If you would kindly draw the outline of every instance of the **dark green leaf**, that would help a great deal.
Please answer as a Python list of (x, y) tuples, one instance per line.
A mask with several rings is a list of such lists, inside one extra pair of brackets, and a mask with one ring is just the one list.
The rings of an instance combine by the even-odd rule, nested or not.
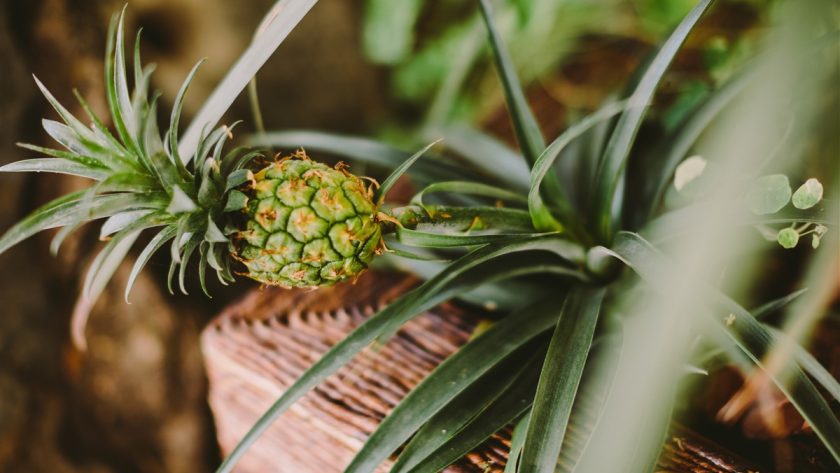
[(613, 131), (603, 156), (600, 161), (596, 174), (594, 202), (597, 221), (595, 223), (602, 241), (609, 242), (612, 238), (615, 224), (613, 212), (618, 187), (623, 179), (625, 167), (639, 129), (653, 95), (671, 61), (690, 32), (710, 4), (712, 0), (700, 0), (676, 28), (660, 49), (648, 67), (628, 100), (630, 106), (621, 116)]
[[(442, 363), (407, 395), (381, 423), (372, 434), (347, 468), (344, 473), (356, 473), (364, 471), (372, 471), (433, 415), (492, 366), (527, 342), (554, 325), (562, 307), (555, 296), (517, 313), (512, 314), (493, 325), (489, 329), (461, 348)], [(520, 410), (510, 417), (508, 421), (521, 412)]]
[(479, 413), (483, 411), (515, 383), (521, 382), (519, 375), (526, 370), (532, 372), (535, 378), (538, 374), (540, 365), (545, 355), (545, 348), (535, 349), (546, 344), (538, 337), (534, 341), (524, 344), (500, 362), (490, 361), (493, 366), (467, 387), (428, 420), (417, 432), (403, 449), (389, 473), (407, 473), (435, 453), (441, 453), (442, 448), (448, 448), (450, 440), (454, 439), (462, 429), (474, 420)]
[(178, 150), (178, 132), (179, 120), (181, 113), (185, 96), (187, 91), (204, 59), (196, 63), (193, 67), (184, 81), (176, 97), (171, 113), (168, 135), (169, 154), (173, 159), (180, 170), (183, 171), (184, 164), (189, 159), (182, 159)]
[(480, 0), (481, 12), (486, 26), (498, 73), (502, 82), (515, 133), (523, 154), (529, 163), (533, 164), (545, 148), (545, 143), (537, 121), (528, 105), (513, 64), (503, 40), (496, 29), (491, 6), (489, 0)]
[(840, 382), (811, 354), (803, 347), (792, 340), (782, 331), (764, 324), (764, 327), (778, 340), (784, 341), (790, 344), (793, 348), (793, 355), (798, 363), (802, 366), (803, 370), (825, 389), (828, 394), (837, 402), (840, 402)]
[(373, 199), (374, 203), (381, 204), (389, 190), (397, 181), (423, 154), (440, 141), (439, 140), (429, 144), (412, 155), (396, 168), (383, 182), (379, 188), (375, 191)]
[[(474, 419), (457, 432), (445, 443), (411, 470), (411, 473), (436, 473), (443, 470), (449, 465), (457, 461), (492, 435), (508, 425), (527, 410), (533, 401), (535, 388), (539, 377), (539, 363), (531, 362), (515, 378), (512, 384), (502, 392), (500, 396), (484, 409), (477, 413)], [(539, 353), (540, 360), (544, 355)]]
[(572, 411), (573, 405), (589, 353), (604, 293), (602, 289), (574, 289), (564, 303), (560, 318), (556, 326), (540, 377), (531, 415), (540, 421), (530, 423), (521, 460), (520, 473), (553, 473), (555, 468)]
[(503, 189), (496, 186), (477, 182), (463, 181), (444, 181), (431, 184), (427, 186), (415, 195), (411, 200), (411, 204), (424, 206), (423, 197), (427, 194), (441, 192), (457, 193), (473, 195), (492, 198), (504, 201), (523, 203), (527, 203), (527, 199), (521, 194)]
[(516, 233), (494, 234), (463, 234), (441, 233), (434, 232), (413, 230), (402, 227), (397, 227), (396, 234), (399, 242), (414, 247), (442, 248), (476, 246), (490, 243), (507, 241), (511, 239), (530, 238), (548, 235), (553, 233), (514, 234)]
[(809, 289), (803, 288), (785, 296), (768, 302), (750, 311), (755, 319), (761, 319), (768, 315), (773, 313), (785, 306), (786, 306), (804, 294)]
[(529, 411), (518, 421), (513, 431), (511, 439), (508, 459), (503, 473), (517, 473), (519, 464), (519, 460), (525, 443), (527, 431), (528, 430), (531, 416), (531, 412)]
[[(537, 121), (528, 105), (513, 64), (506, 47), (494, 24), (491, 6), (489, 0), (480, 0), (480, 9), (486, 26), (498, 73), (501, 79), (510, 116), (520, 149), (529, 164), (533, 165), (544, 151), (546, 146)], [(556, 174), (552, 173), (547, 176), (546, 187), (547, 193), (553, 203), (562, 214), (563, 219), (575, 226), (578, 219), (570, 203), (560, 187)]]
[(499, 207), (460, 207), (431, 205), (424, 208), (413, 206), (400, 207), (392, 210), (392, 214), (400, 221), (403, 226), (420, 230), (438, 231), (442, 233), (450, 232), (461, 232), (485, 230), (491, 230), (495, 232), (529, 233), (533, 231), (529, 214), (524, 210)]
[[(530, 190), (528, 196), (529, 210), (535, 228), (543, 231), (564, 229), (562, 223), (554, 219), (542, 198), (540, 188), (545, 177), (550, 172), (555, 161), (566, 146), (593, 126), (619, 113), (626, 108), (626, 104), (622, 102), (613, 102), (604, 107), (570, 127), (551, 143), (539, 157), (534, 164), (531, 174)], [(583, 229), (573, 229), (575, 234), (581, 234)], [(572, 210), (566, 209), (567, 214)]]

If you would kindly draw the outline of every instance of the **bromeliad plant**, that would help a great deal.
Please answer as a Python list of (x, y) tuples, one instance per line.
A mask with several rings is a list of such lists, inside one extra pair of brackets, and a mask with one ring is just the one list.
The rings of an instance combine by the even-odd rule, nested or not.
[[(580, 423), (582, 436), (594, 436), (601, 405), (609, 395), (609, 382), (583, 383), (585, 370), (614, 359), (620, 351), (620, 294), (632, 285), (620, 270), (623, 263), (654, 284), (671, 270), (659, 251), (642, 235), (619, 230), (632, 229), (664, 239), (679, 233), (693, 209), (685, 208), (659, 215), (665, 189), (696, 139), (754, 76), (744, 73), (700, 105), (667, 139), (665, 151), (645, 158), (652, 177), (641, 185), (628, 179), (628, 164), (646, 109), (672, 58), (711, 2), (702, 0), (684, 19), (638, 75), (625, 100), (610, 103), (546, 144), (530, 111), (504, 45), (494, 27), (488, 1), (481, 0), (481, 8), (522, 156), (482, 135), (472, 135), (460, 161), (430, 153), (430, 145), (411, 155), (376, 142), (313, 132), (268, 133), (253, 137), (250, 146), (223, 152), (231, 128), (223, 127), (204, 133), (189, 160), (179, 155), (178, 124), (182, 101), (194, 69), (175, 100), (168, 131), (162, 136), (156, 123), (157, 96), (147, 97), (150, 69), (142, 69), (135, 44), (133, 93), (128, 92), (122, 18), (112, 25), (106, 62), (107, 96), (116, 136), (82, 103), (94, 124), (85, 127), (41, 87), (64, 122), (44, 121), (45, 129), (66, 151), (25, 145), (50, 157), (9, 164), (2, 171), (45, 171), (83, 176), (97, 181), (92, 188), (54, 200), (8, 231), (0, 240), (0, 252), (41, 230), (60, 227), (53, 247), (84, 222), (105, 218), (100, 235), (109, 241), (90, 267), (85, 286), (86, 297), (95, 298), (144, 229), (158, 231), (137, 258), (126, 291), (153, 254), (168, 244), (171, 252), (170, 281), (177, 275), (182, 291), (190, 256), (199, 253), (198, 273), (203, 289), (208, 265), (225, 284), (238, 272), (265, 284), (293, 287), (319, 287), (354, 278), (382, 253), (400, 258), (428, 276), (425, 282), (373, 316), (333, 347), (275, 402), (218, 470), (228, 473), (252, 443), (290, 405), (372, 343), (382, 343), (410, 318), (454, 297), (498, 311), (497, 321), (446, 360), (411, 392), (378, 427), (345, 471), (370, 472), (402, 447), (391, 472), (436, 472), (446, 467), (507, 424), (516, 423), (506, 472), (552, 472), (561, 456), (565, 465), (575, 465), (582, 453), (565, 440), (570, 421)], [(840, 463), (840, 425), (810, 377), (840, 400), (840, 385), (802, 349), (782, 377), (774, 377)], [(732, 347), (757, 363), (778, 335), (735, 302), (711, 288), (708, 311), (719, 323), (718, 311), (733, 315), (716, 326)], [(380, 186), (354, 175), (344, 166), (331, 167), (312, 160), (301, 151), (282, 159), (266, 159), (260, 148), (301, 148), (395, 169)], [(390, 206), (383, 197), (406, 171), (423, 187), (408, 206)], [(772, 222), (835, 224), (820, 215), (773, 216)], [(558, 175), (554, 162), (562, 155), (572, 162), (570, 175)], [(657, 456), (653, 451), (638, 464), (647, 469)], [(767, 306), (776, 309), (791, 297)]]

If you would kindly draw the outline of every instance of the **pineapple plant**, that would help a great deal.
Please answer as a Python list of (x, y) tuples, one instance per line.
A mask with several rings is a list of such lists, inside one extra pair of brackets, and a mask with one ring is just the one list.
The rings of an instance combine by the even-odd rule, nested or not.
[[(434, 143), (411, 155), (379, 143), (315, 132), (280, 132), (255, 135), (246, 146), (224, 151), (233, 126), (204, 131), (189, 156), (180, 152), (178, 127), (183, 98), (196, 69), (191, 72), (175, 100), (167, 132), (161, 134), (157, 121), (157, 96), (149, 97), (150, 68), (143, 68), (135, 42), (133, 90), (128, 89), (122, 16), (110, 28), (106, 64), (107, 97), (115, 134), (80, 99), (93, 125), (86, 126), (40, 87), (64, 123), (46, 120), (43, 127), (65, 150), (23, 145), (49, 157), (22, 161), (0, 168), (3, 172), (54, 172), (92, 178), (94, 186), (44, 205), (0, 237), (0, 253), (42, 230), (58, 228), (53, 248), (86, 221), (105, 219), (99, 235), (108, 242), (93, 262), (85, 281), (84, 297), (94, 299), (144, 230), (156, 232), (139, 254), (125, 292), (154, 253), (170, 245), (170, 290), (176, 278), (182, 291), (190, 260), (198, 253), (198, 278), (204, 291), (208, 266), (225, 285), (239, 273), (266, 285), (315, 288), (349, 280), (384, 258), (396, 258), (427, 276), (426, 281), (368, 319), (311, 366), (258, 421), (218, 470), (228, 473), (263, 431), (298, 399), (366, 347), (383, 342), (411, 317), (454, 297), (487, 309), (493, 322), (438, 367), (398, 405), (367, 440), (346, 472), (368, 472), (399, 450), (394, 472), (435, 472), (447, 466), (497, 430), (515, 423), (507, 472), (551, 472), (560, 458), (578, 465), (597, 465), (599, 442), (611, 433), (603, 420), (623, 398), (611, 386), (627, 381), (622, 336), (635, 341), (628, 306), (650, 299), (652, 290), (684, 277), (663, 252), (692, 221), (707, 215), (702, 206), (668, 209), (663, 198), (679, 164), (722, 110), (755, 79), (755, 72), (736, 76), (697, 108), (664, 138), (671, 146), (641, 163), (633, 150), (647, 107), (672, 59), (711, 2), (702, 0), (691, 10), (636, 77), (625, 100), (611, 101), (546, 144), (531, 112), (503, 42), (495, 28), (489, 1), (481, 0), (480, 7), (520, 150), (512, 151), (483, 135), (470, 136), (472, 145), (455, 161), (430, 151)], [(690, 280), (704, 297), (692, 311), (702, 312), (713, 336), (689, 323), (674, 326), (673, 340), (693, 349), (681, 356), (650, 358), (651, 366), (629, 365), (671, 375), (684, 367), (674, 360), (717, 360), (725, 353), (760, 368), (793, 402), (834, 459), (840, 463), (840, 425), (819, 388), (840, 399), (838, 383), (800, 346), (793, 356), (765, 364), (781, 337), (760, 317), (795, 301), (799, 292), (750, 311), (716, 288), (700, 285), (700, 277)], [(807, 224), (835, 232), (831, 203), (823, 201), (820, 197), (801, 214), (782, 211), (790, 197), (766, 214), (742, 216), (747, 204), (727, 206), (749, 225)], [(381, 185), (353, 174), (344, 164), (331, 167), (310, 158), (302, 149), (394, 169)], [(597, 419), (585, 425), (589, 446), (581, 452), (564, 442), (566, 431), (585, 405), (591, 415), (594, 402)], [(405, 172), (423, 187), (407, 205), (392, 205), (384, 197)], [(638, 456), (622, 449), (616, 455), (632, 458), (627, 471), (649, 471), (659, 450), (648, 444)], [(648, 438), (658, 442), (666, 434), (673, 397), (666, 396)], [(629, 170), (652, 165), (648, 180), (634, 180)], [(562, 156), (572, 161), (569, 175), (558, 173), (555, 163)], [(272, 158), (268, 148), (300, 149), (289, 156)], [(757, 201), (777, 200), (759, 188)]]

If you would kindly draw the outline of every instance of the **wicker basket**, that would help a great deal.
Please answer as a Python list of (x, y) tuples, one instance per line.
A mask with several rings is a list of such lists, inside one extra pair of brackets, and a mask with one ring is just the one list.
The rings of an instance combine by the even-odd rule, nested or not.
[[(302, 372), (363, 320), (414, 285), (415, 281), (407, 277), (369, 272), (355, 283), (316, 291), (286, 290), (270, 288), (253, 292), (218, 316), (204, 331), (202, 341), (210, 385), (209, 402), (215, 416), (220, 446), (224, 454), (228, 454), (253, 423)], [(341, 473), (369, 435), (405, 394), (445, 358), (467, 341), (478, 320), (474, 315), (445, 304), (410, 321), (380, 350), (367, 350), (299, 401), (275, 423), (249, 451), (235, 470), (244, 473)], [(660, 465), (664, 472), (713, 473), (759, 471), (721, 448), (686, 431), (679, 431), (665, 444)], [(500, 432), (445, 472), (502, 472), (506, 460), (511, 430), (507, 429)], [(379, 471), (389, 471), (389, 463), (382, 465)]]

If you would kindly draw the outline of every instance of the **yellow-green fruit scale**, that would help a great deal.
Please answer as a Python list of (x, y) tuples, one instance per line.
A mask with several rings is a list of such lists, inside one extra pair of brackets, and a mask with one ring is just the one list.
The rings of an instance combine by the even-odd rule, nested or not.
[(329, 285), (358, 275), (364, 271), (381, 245), (381, 231), (371, 193), (360, 178), (340, 168), (335, 169), (304, 157), (296, 156), (272, 164), (255, 174), (255, 181), (248, 191), (247, 220), (239, 234), (238, 257), (248, 269), (248, 276), (264, 284), (291, 287), (312, 287)]

